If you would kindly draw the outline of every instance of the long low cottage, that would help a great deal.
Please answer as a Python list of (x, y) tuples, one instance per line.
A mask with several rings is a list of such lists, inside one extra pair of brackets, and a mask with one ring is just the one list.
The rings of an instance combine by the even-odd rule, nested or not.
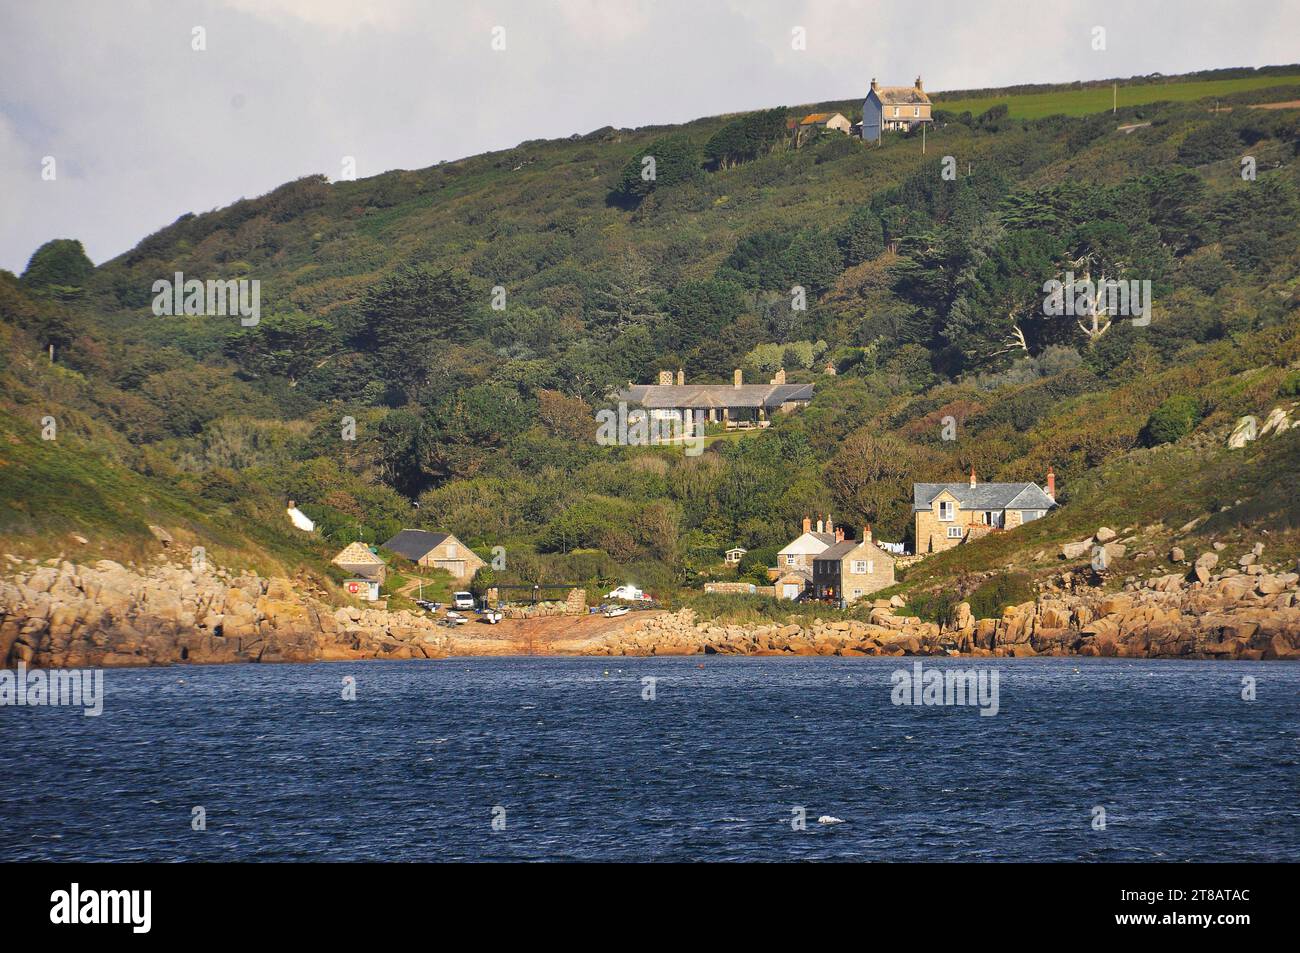
[(688, 436), (697, 434), (696, 428), (711, 424), (721, 424), (727, 429), (766, 428), (775, 414), (789, 412), (808, 405), (813, 396), (814, 384), (786, 384), (784, 370), (778, 371), (768, 384), (744, 384), (741, 369), (735, 369), (732, 384), (710, 384), (686, 385), (683, 370), (676, 371), (676, 379), (671, 371), (660, 371), (658, 384), (631, 385), (616, 394), (616, 399), (641, 406), (648, 412), (652, 421), (674, 420), (679, 422)]

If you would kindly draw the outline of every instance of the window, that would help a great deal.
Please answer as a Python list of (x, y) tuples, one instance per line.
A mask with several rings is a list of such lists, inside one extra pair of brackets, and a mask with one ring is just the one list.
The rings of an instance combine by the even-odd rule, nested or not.
[(854, 600), (863, 596), (863, 590), (855, 588), (852, 592)]
[(797, 556), (793, 554), (789, 554), (785, 556), (786, 560), (786, 566), (793, 566), (797, 565)]
[(962, 537), (962, 529), (958, 526), (952, 526), (947, 528), (947, 537), (950, 539), (958, 539)]
[(954, 518), (954, 505), (952, 501), (941, 501), (939, 505), (939, 519), (942, 521), (952, 521)]
[(1044, 511), (1038, 510), (1026, 510), (1022, 512), (1022, 522), (1028, 522), (1042, 517)]
[(920, 114), (920, 110), (919, 106), (915, 106), (917, 107), (914, 107), (914, 116), (919, 118)]
[(894, 108), (894, 116), (897, 117), (900, 115), (900, 107), (896, 106)]
[(852, 564), (852, 572), (855, 574), (865, 574), (869, 572), (867, 560), (854, 560)]

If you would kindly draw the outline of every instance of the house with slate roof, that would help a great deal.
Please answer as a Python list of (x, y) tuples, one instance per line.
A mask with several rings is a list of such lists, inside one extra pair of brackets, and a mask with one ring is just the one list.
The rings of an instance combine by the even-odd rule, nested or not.
[(819, 516), (815, 529), (810, 516), (803, 519), (803, 533), (777, 552), (777, 566), (768, 570), (768, 575), (773, 583), (775, 595), (779, 598), (797, 600), (812, 588), (812, 565), (815, 557), (844, 538), (843, 530), (836, 528), (830, 518), (823, 519)]
[(861, 134), (864, 141), (879, 142), (884, 131), (909, 131), (919, 125), (932, 122), (930, 99), (923, 89), (921, 77), (917, 76), (913, 87), (881, 87), (873, 77), (870, 90), (864, 103)]
[(1045, 490), (1034, 483), (978, 483), (973, 466), (967, 483), (914, 483), (914, 510), (916, 551), (918, 555), (943, 551), (992, 532), (1012, 529), (1043, 516), (1055, 505), (1055, 475), (1049, 466)]
[(383, 544), (382, 548), (395, 553), (421, 566), (446, 569), (458, 583), (468, 583), (479, 569), (487, 563), (451, 534), (409, 529), (404, 529)]
[(716, 384), (686, 385), (684, 371), (677, 370), (675, 382), (672, 371), (661, 371), (657, 385), (630, 385), (616, 394), (617, 400), (641, 406), (648, 412), (651, 421), (677, 420), (688, 437), (709, 423), (721, 423), (727, 429), (767, 428), (774, 414), (787, 413), (808, 405), (813, 395), (814, 384), (786, 384), (783, 369), (767, 384), (744, 384), (741, 369), (735, 369), (732, 385)]
[(895, 581), (895, 557), (875, 543), (870, 525), (864, 527), (861, 541), (841, 539), (816, 556), (813, 561), (812, 586), (815, 597), (821, 600), (849, 605), (870, 594), (893, 585)]

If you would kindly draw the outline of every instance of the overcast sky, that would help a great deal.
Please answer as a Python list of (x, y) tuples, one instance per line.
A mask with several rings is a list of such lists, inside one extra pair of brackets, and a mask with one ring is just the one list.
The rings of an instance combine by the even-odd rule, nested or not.
[[(909, 84), (919, 72), (931, 91), (1300, 61), (1300, 0), (1121, 0), (908, 0), (465, 0), (206, 0), (0, 0), (0, 267), (20, 272), (37, 245), (53, 238), (80, 238), (96, 264), (117, 255), (187, 211), (208, 211), (312, 172), (338, 178), (343, 156), (355, 156), (358, 177), (509, 147), (527, 139), (560, 137), (601, 127), (677, 122), (725, 112), (863, 96), (873, 75), (886, 84)], [(1106, 27), (1106, 51), (1092, 50), (1093, 27)], [(806, 50), (792, 49), (793, 28), (806, 30)], [(194, 27), (203, 27), (207, 49), (194, 50)], [(54, 156), (54, 180), (41, 178), (46, 156)]]

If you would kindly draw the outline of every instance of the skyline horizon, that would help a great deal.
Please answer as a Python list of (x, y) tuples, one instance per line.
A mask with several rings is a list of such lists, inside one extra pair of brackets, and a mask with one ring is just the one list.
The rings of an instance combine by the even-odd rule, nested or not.
[[(21, 274), (34, 250), (56, 237), (80, 240), (97, 266), (114, 259), (187, 213), (203, 214), (311, 174), (338, 180), (341, 157), (355, 158), (355, 179), (430, 166), (603, 128), (638, 129), (791, 104), (841, 102), (864, 96), (872, 75), (891, 86), (921, 75), (935, 92), (1078, 83), (1296, 63), (1300, 55), (1285, 38), (1300, 33), (1300, 6), (1280, 0), (1253, 0), (1228, 11), (1208, 2), (1131, 6), (1117, 0), (1058, 0), (1029, 18), (1018, 0), (995, 0), (976, 9), (945, 0), (924, 7), (859, 0), (717, 0), (711, 3), (560, 0), (527, 5), (505, 0), (493, 11), (397, 0), (373, 8), (341, 0), (189, 0), (175, 5), (143, 0), (129, 7), (76, 0), (53, 8), (1, 2), (0, 189), (10, 200), (0, 226), (0, 266)], [(41, 178), (46, 157), (57, 161), (57, 183)], [(1016, 23), (1015, 44), (1007, 46), (1007, 23)]]

